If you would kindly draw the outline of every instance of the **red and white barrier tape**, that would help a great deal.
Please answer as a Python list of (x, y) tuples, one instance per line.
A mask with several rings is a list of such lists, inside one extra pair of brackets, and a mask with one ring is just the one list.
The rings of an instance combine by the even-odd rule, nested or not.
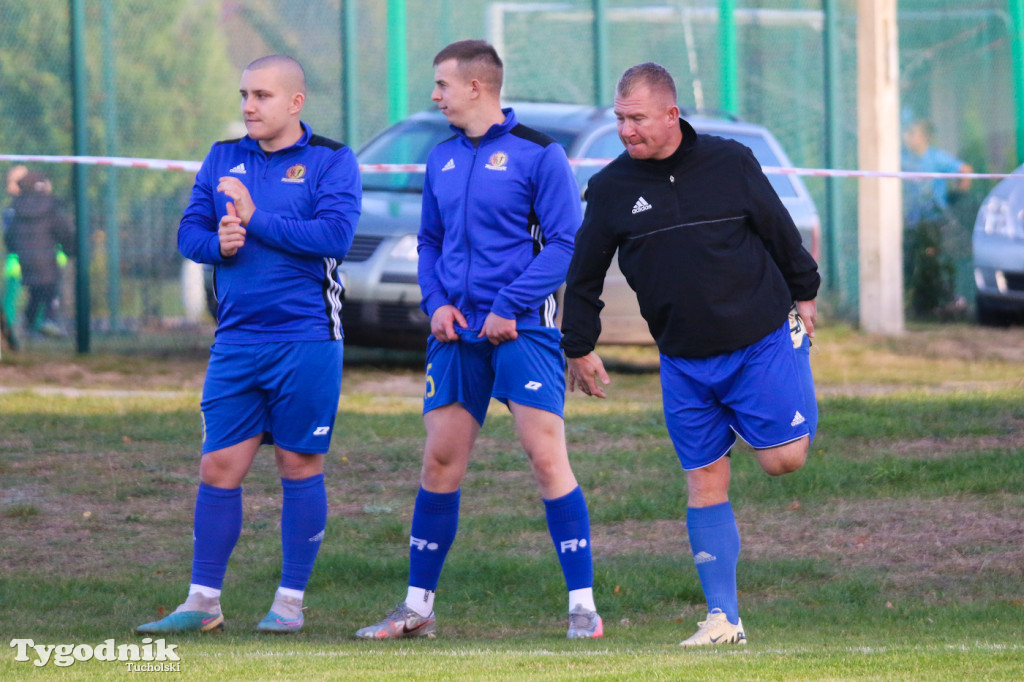
[[(0, 154), (0, 162), (33, 163), (66, 163), (101, 166), (197, 172), (201, 166), (201, 162), (193, 161), (122, 157), (32, 155), (16, 154)], [(845, 170), (798, 168), (787, 168), (764, 165), (763, 170), (766, 174), (798, 175), (824, 177), (885, 178), (921, 179), (951, 179), (958, 178), (981, 179), (1000, 179), (1013, 176), (1024, 178), (1024, 174), (908, 172), (899, 171)], [(366, 173), (421, 173), (425, 171), (425, 164), (360, 164), (360, 171)], [(612, 159), (586, 159), (569, 159), (572, 166), (604, 166)]]
[(84, 156), (60, 156), (40, 155), (0, 154), (0, 161), (6, 161), (22, 163), (67, 163), (89, 165), (123, 167), (197, 172), (201, 166), (201, 162), (140, 158)]

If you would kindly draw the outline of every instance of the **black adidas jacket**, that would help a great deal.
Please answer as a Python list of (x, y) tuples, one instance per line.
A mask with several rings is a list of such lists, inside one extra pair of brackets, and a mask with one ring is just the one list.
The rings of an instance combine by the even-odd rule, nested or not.
[(782, 325), (793, 301), (815, 299), (820, 282), (815, 261), (802, 246), (798, 230), (749, 149), (734, 141), (698, 133), (682, 119), (683, 143), (667, 160), (633, 160), (625, 152), (591, 178), (586, 194), (587, 207), (568, 272), (564, 303), (562, 345), (568, 357), (581, 357), (593, 350), (601, 330), (599, 317), (604, 277), (617, 248), (620, 270), (637, 295), (640, 308), (661, 353), (681, 357), (706, 357), (736, 350), (756, 342)]

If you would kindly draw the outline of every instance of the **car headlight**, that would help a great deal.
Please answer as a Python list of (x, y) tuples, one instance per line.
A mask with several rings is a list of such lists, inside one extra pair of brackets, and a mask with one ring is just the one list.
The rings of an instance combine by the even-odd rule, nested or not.
[(418, 260), (417, 243), (417, 235), (405, 235), (399, 239), (389, 254), (391, 258), (416, 262)]
[(999, 236), (1012, 239), (1024, 239), (1024, 211), (1014, 210), (1009, 201), (1002, 197), (993, 196), (986, 199), (979, 210), (975, 227), (975, 231), (985, 234)]

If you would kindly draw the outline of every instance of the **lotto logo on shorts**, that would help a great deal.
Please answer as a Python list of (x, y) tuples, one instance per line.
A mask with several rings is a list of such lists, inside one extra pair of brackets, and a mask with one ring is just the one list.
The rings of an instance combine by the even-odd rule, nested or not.
[(537, 381), (528, 381), (524, 386), (527, 390), (531, 390), (535, 391), (541, 388), (543, 384)]
[(328, 435), (329, 431), (330, 431), (330, 427), (326, 426), (320, 426), (315, 429), (313, 433), (314, 436), (323, 436)]

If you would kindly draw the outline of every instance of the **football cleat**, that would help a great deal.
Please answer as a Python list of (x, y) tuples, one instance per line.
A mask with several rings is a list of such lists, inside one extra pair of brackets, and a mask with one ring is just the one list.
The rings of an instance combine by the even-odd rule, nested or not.
[(569, 613), (569, 627), (567, 635), (568, 639), (587, 638), (599, 638), (603, 636), (603, 623), (602, 619), (596, 611), (587, 610), (582, 604), (577, 604), (573, 610)]
[(136, 628), (137, 634), (154, 634), (210, 631), (223, 629), (225, 620), (220, 608), (219, 599), (215, 597), (211, 598), (196, 594), (191, 594), (184, 603), (177, 607), (175, 611), (160, 620), (141, 625)]
[(715, 611), (708, 614), (707, 619), (698, 623), (699, 629), (695, 634), (680, 643), (681, 646), (690, 647), (712, 645), (729, 643), (736, 644), (747, 644), (741, 618), (735, 626), (729, 622), (725, 614), (716, 608)]
[(276, 595), (273, 603), (269, 612), (255, 627), (258, 632), (279, 634), (299, 632), (304, 623), (304, 617), (302, 611), (302, 600)]
[(435, 628), (435, 620), (433, 612), (428, 616), (421, 616), (403, 602), (394, 608), (380, 623), (357, 630), (356, 637), (362, 639), (396, 639), (412, 637), (423, 637), (432, 638), (436, 637)]

